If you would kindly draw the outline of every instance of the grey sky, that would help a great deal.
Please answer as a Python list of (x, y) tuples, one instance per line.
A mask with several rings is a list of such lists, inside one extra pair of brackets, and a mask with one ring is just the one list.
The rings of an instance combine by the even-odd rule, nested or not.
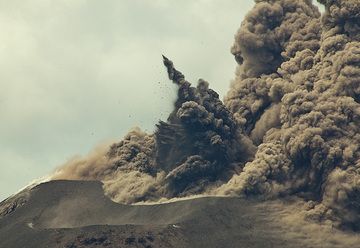
[(235, 62), (229, 51), (235, 34), (245, 14), (254, 3), (250, 0), (185, 0), (181, 1), (161, 0), (104, 0), (14, 0), (0, 2), (0, 117), (0, 200), (14, 192), (34, 179), (45, 175), (74, 155), (86, 153), (98, 143), (111, 139), (119, 140), (134, 125), (150, 131), (159, 119), (165, 119), (171, 109), (175, 94), (175, 88), (168, 82), (161, 60), (161, 53), (174, 60), (176, 66), (184, 72), (188, 80), (194, 82), (200, 77), (209, 81), (212, 87), (222, 95), (226, 92), (235, 67)]

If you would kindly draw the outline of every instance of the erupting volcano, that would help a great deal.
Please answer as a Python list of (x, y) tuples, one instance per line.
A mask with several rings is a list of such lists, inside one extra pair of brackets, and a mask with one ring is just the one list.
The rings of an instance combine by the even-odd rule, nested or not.
[[(6, 241), (10, 229), (25, 219), (32, 218), (30, 231), (48, 242), (55, 241), (55, 230), (59, 230), (59, 244), (69, 247), (86, 247), (86, 235), (96, 235), (87, 246), (131, 247), (358, 247), (360, 239), (357, 233), (360, 229), (360, 2), (356, 0), (320, 0), (326, 9), (322, 15), (311, 0), (255, 0), (256, 4), (243, 21), (236, 35), (231, 51), (238, 65), (229, 91), (222, 102), (206, 80), (201, 79), (195, 84), (190, 83), (167, 57), (162, 58), (170, 80), (178, 87), (177, 99), (167, 120), (160, 121), (154, 133), (148, 134), (135, 127), (120, 142), (95, 148), (88, 156), (71, 160), (56, 170), (50, 178), (50, 182), (30, 187), (0, 204), (0, 247), (22, 247), (13, 239)], [(44, 206), (38, 202), (45, 195), (51, 195), (52, 186), (61, 197)], [(114, 225), (101, 229), (104, 233), (100, 242), (95, 225)], [(34, 208), (47, 208), (41, 215)], [(120, 238), (123, 246), (114, 245)], [(87, 183), (94, 193), (84, 188)], [(101, 193), (101, 184), (105, 194), (112, 202)], [(212, 238), (202, 238), (217, 232)], [(74, 184), (74, 193), (68, 184)], [(93, 214), (85, 214), (84, 208)], [(71, 232), (61, 228), (73, 228)], [(146, 212), (158, 217), (151, 218)], [(81, 238), (82, 231), (87, 234)]]

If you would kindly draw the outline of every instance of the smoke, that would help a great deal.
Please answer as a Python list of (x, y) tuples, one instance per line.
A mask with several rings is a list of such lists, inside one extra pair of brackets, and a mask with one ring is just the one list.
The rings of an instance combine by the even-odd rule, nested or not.
[(247, 15), (235, 37), (235, 41), (231, 50), (238, 64), (235, 77), (223, 103), (205, 80), (200, 79), (195, 87), (177, 70), (169, 59), (163, 57), (170, 80), (178, 86), (178, 96), (168, 120), (159, 122), (155, 134), (147, 134), (135, 128), (119, 143), (100, 147), (84, 158), (75, 158), (63, 166), (54, 174), (53, 179), (101, 180), (106, 191), (115, 201), (127, 203), (154, 201), (205, 194), (244, 196), (257, 196), (265, 199), (289, 196), (296, 196), (308, 203), (305, 212), (309, 219), (321, 222), (331, 221), (335, 226), (360, 229), (360, 23), (360, 2), (356, 0), (319, 0), (327, 8), (322, 16), (311, 0), (257, 0), (255, 6)]
[(160, 182), (164, 180), (164, 176), (161, 172), (157, 172), (154, 166), (154, 147), (155, 143), (153, 135), (149, 135), (143, 132), (138, 128), (134, 128), (125, 136), (123, 140), (118, 143), (110, 144), (103, 144), (98, 146), (85, 157), (75, 157), (62, 166), (58, 168), (52, 177), (53, 180), (67, 179), (72, 180), (98, 180), (103, 182), (105, 191), (114, 200), (120, 202), (129, 203), (151, 199), (151, 192), (160, 187)]
[(104, 184), (104, 188), (107, 194), (115, 201), (126, 203), (133, 203), (147, 201), (155, 201), (165, 198), (170, 199), (176, 197), (188, 197), (194, 194), (202, 194), (215, 187), (229, 180), (235, 171), (240, 170), (245, 162), (252, 159), (256, 149), (250, 139), (241, 133), (231, 113), (219, 99), (219, 95), (209, 88), (209, 84), (201, 78), (195, 88), (185, 80), (183, 74), (175, 69), (172, 62), (165, 57), (163, 57), (170, 78), (178, 87), (178, 98), (174, 105), (174, 109), (166, 122), (160, 121), (154, 134), (147, 134), (136, 128), (128, 133), (122, 141), (111, 145), (107, 144), (98, 147), (84, 157), (75, 157), (57, 170), (52, 179), (101, 180)]
[[(297, 194), (308, 200), (316, 202), (314, 208), (319, 220), (329, 218), (341, 225), (359, 228), (359, 152), (359, 92), (359, 79), (360, 67), (358, 27), (360, 1), (326, 1), (326, 13), (320, 18), (317, 10), (312, 6), (311, 1), (266, 1), (258, 3), (244, 22), (238, 33), (233, 50), (234, 56), (242, 56), (237, 75), (226, 101), (227, 107), (236, 115), (245, 132), (250, 133), (254, 141), (259, 142), (257, 128), (275, 103), (281, 105), (280, 124), (276, 130), (270, 129), (265, 135), (254, 160), (246, 164), (242, 173), (236, 175), (226, 184), (219, 188), (220, 192), (248, 195), (261, 195), (267, 197)], [(250, 48), (243, 44), (251, 44), (254, 37), (261, 46), (257, 47), (254, 59)], [(273, 68), (267, 64), (263, 66), (256, 60), (262, 56), (270, 56)], [(265, 21), (270, 15), (281, 21), (275, 24)], [(282, 30), (282, 34), (288, 34), (291, 29), (291, 36), (283, 35), (279, 43), (277, 30)], [(274, 46), (276, 52), (269, 55), (266, 51)], [(251, 69), (256, 64), (256, 73)], [(262, 30), (259, 36), (256, 30)]]

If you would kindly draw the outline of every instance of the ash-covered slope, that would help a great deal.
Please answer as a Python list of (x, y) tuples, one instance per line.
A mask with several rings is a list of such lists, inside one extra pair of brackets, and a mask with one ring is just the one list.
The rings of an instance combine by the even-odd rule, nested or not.
[[(31, 189), (25, 189), (21, 194), (4, 201), (0, 205), (0, 210), (3, 211), (3, 206), (17, 205), (12, 212), (4, 213), (0, 219), (0, 247), (23, 248), (61, 248), (104, 247), (114, 248), (125, 247), (186, 247), (183, 235), (167, 223), (160, 220), (150, 225), (145, 217), (146, 212), (133, 209), (129, 206), (116, 204), (104, 195), (101, 182), (89, 181), (53, 181), (48, 183), (41, 184)], [(22, 199), (22, 205), (18, 206), (15, 199)], [(152, 222), (158, 219), (153, 218)], [(152, 218), (150, 214), (147, 218)]]
[(360, 238), (353, 235), (348, 235), (326, 227), (313, 226), (294, 219), (288, 207), (294, 208), (298, 207), (292, 199), (287, 202), (273, 201), (262, 202), (254, 199), (245, 200), (240, 198), (208, 197), (186, 200), (164, 204), (146, 205), (124, 205), (115, 203), (105, 196), (100, 182), (90, 181), (51, 181), (26, 190), (16, 197), (0, 204), (1, 212), (5, 203), (9, 206), (21, 197), (23, 204), (14, 209), (11, 213), (3, 214), (0, 220), (0, 247), (23, 248), (41, 248), (46, 247), (57, 248), (114, 247), (118, 248), (127, 247), (195, 247), (199, 248), (226, 247), (232, 248), (237, 247), (259, 248), (282, 247), (330, 247), (355, 247), (360, 242)]

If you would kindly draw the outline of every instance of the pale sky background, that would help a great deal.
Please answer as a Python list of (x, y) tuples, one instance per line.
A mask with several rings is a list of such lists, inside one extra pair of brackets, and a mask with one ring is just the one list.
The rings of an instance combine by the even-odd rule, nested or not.
[(185, 75), (189, 81), (196, 83), (197, 79), (204, 78), (222, 96), (226, 93), (236, 65), (234, 58), (230, 53), (233, 37), (246, 13), (254, 5), (252, 0), (89, 0), (0, 0), (0, 190), (0, 201), (35, 179), (49, 174), (57, 167), (73, 156), (79, 154), (84, 155), (98, 144), (110, 139), (119, 140), (134, 125), (150, 132), (159, 119), (166, 119), (176, 95), (175, 87), (169, 81), (162, 63), (161, 54), (168, 56)]

